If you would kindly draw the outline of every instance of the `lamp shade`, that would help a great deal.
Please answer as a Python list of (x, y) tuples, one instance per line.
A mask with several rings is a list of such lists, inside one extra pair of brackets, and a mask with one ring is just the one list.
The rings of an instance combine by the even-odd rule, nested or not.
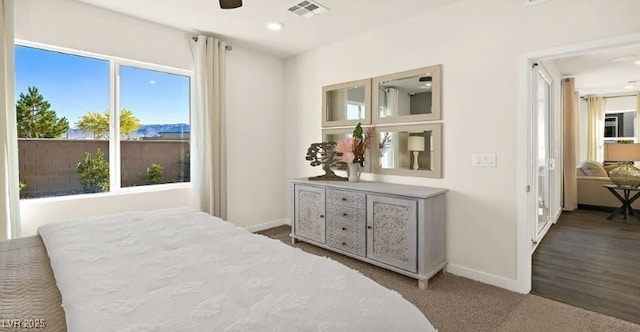
[(606, 153), (605, 161), (640, 161), (640, 143), (625, 144), (615, 143), (611, 143), (609, 144), (605, 144), (605, 155)]
[(411, 151), (424, 151), (425, 149), (425, 144), (424, 137), (420, 136), (409, 136), (408, 139), (408, 150)]

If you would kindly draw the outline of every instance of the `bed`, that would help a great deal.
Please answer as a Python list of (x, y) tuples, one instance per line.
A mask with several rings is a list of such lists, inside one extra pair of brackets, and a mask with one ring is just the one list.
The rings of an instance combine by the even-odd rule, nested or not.
[[(39, 229), (61, 299), (66, 327), (71, 331), (414, 331), (435, 331), (428, 319), (414, 306), (395, 292), (385, 288), (355, 271), (327, 258), (309, 254), (273, 239), (251, 233), (230, 223), (189, 208), (130, 213), (50, 224)], [(55, 316), (44, 317), (55, 322)]]

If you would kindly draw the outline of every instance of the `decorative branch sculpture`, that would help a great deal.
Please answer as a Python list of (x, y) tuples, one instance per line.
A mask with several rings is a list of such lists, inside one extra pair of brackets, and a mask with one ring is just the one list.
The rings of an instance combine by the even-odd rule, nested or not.
[(332, 167), (344, 167), (344, 163), (340, 159), (340, 154), (335, 151), (336, 142), (323, 142), (319, 143), (312, 143), (308, 149), (305, 159), (312, 162), (309, 165), (314, 166), (322, 165), (322, 168), (325, 172), (325, 174), (309, 178), (309, 180), (324, 180), (343, 181), (347, 181), (347, 178), (338, 176), (333, 172)]

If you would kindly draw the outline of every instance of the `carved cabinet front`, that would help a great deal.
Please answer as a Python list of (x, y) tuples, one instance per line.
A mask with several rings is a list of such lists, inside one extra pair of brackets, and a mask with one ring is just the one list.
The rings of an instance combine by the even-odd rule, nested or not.
[(376, 195), (368, 195), (368, 208), (369, 214), (367, 220), (367, 257), (394, 266), (413, 272), (417, 272), (416, 253), (417, 205), (416, 200)]
[(300, 240), (362, 260), (418, 279), (421, 288), (426, 287), (426, 280), (446, 265), (444, 224), (445, 220), (445, 189), (372, 182), (349, 183), (345, 182), (292, 180), (294, 213), (291, 237), (295, 240)]
[(304, 238), (322, 243), (325, 243), (325, 189), (308, 186), (295, 186), (295, 200), (294, 233)]

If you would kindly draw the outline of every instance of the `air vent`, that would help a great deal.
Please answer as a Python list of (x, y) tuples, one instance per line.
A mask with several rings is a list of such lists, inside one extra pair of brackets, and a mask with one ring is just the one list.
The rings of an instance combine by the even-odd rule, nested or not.
[(314, 1), (306, 0), (307, 1), (302, 1), (289, 6), (288, 11), (302, 17), (306, 18), (310, 18), (324, 13), (329, 11), (328, 8)]
[(525, 2), (527, 6), (540, 4), (541, 3), (549, 1), (550, 0), (525, 0)]

